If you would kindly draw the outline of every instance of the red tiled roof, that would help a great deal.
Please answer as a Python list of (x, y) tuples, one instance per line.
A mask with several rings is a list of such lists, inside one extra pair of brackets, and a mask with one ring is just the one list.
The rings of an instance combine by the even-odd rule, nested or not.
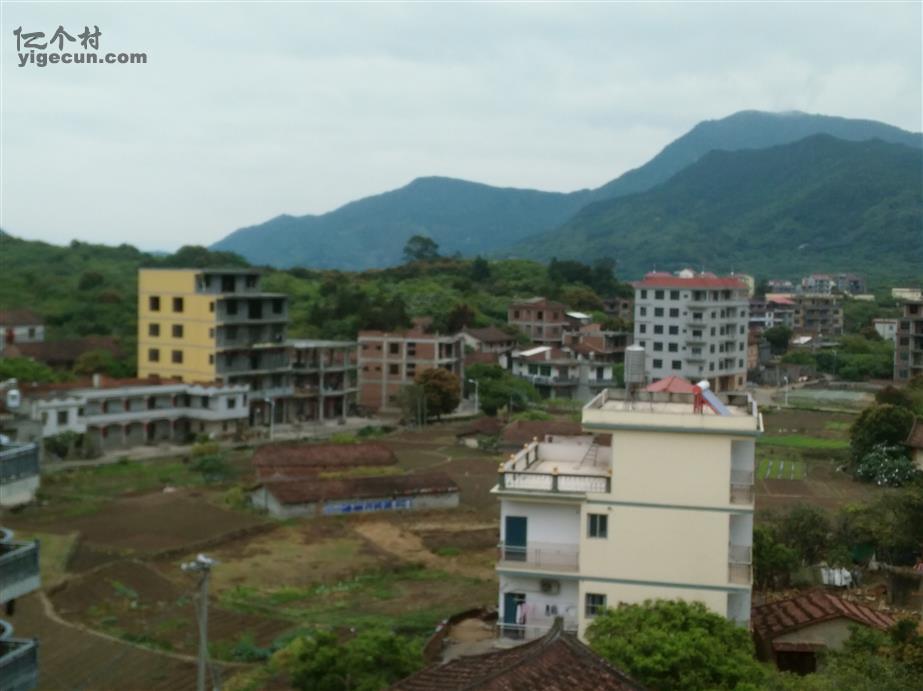
[(681, 377), (672, 375), (652, 383), (643, 390), (646, 392), (655, 392), (682, 393), (686, 394), (694, 392), (694, 386), (691, 382)]
[(476, 364), (497, 364), (499, 361), (499, 353), (481, 352), (473, 352), (465, 354), (465, 365), (468, 366)]
[(923, 419), (917, 418), (913, 427), (907, 439), (906, 444), (912, 448), (919, 449), (923, 449)]
[(891, 627), (896, 622), (892, 616), (863, 605), (842, 599), (824, 591), (816, 590), (791, 598), (752, 607), (751, 622), (755, 635), (765, 641), (770, 641), (781, 635), (809, 626), (836, 619), (845, 618), (870, 627), (883, 630)]
[(717, 289), (746, 289), (747, 285), (737, 278), (729, 277), (717, 277), (713, 274), (702, 274), (695, 277), (685, 278), (662, 272), (652, 272), (645, 275), (644, 280), (632, 283), (634, 287), (649, 288), (694, 288)]
[(258, 476), (261, 480), (307, 477), (312, 477), (325, 470), (337, 470), (365, 466), (384, 466), (396, 464), (397, 460), (392, 450), (380, 443), (361, 443), (359, 444), (272, 444), (261, 447), (254, 454), (252, 461)]
[(19, 355), (52, 365), (69, 365), (77, 360), (83, 353), (96, 350), (104, 350), (119, 358), (123, 354), (115, 338), (103, 336), (88, 336), (83, 338), (40, 342), (16, 343), (6, 347), (6, 355), (11, 356)]
[(43, 325), (44, 321), (38, 314), (31, 310), (27, 309), (14, 309), (12, 310), (0, 310), (0, 326), (28, 326)]
[(469, 328), (465, 329), (465, 333), (482, 342), (489, 343), (503, 343), (517, 340), (515, 337), (494, 326), (475, 329)]
[(445, 472), (431, 472), (398, 476), (381, 476), (346, 479), (318, 479), (291, 481), (274, 481), (264, 482), (263, 486), (283, 505), (343, 499), (357, 499), (457, 492), (459, 487)]
[(444, 664), (433, 664), (392, 686), (392, 691), (464, 691), (478, 689), (489, 691), (578, 691), (583, 690), (610, 691), (643, 690), (643, 687), (596, 654), (573, 635), (562, 631), (557, 622), (544, 637), (512, 648), (484, 654), (459, 658)]
[(534, 297), (529, 299), (515, 300), (510, 303), (510, 308), (536, 308), (549, 309), (563, 311), (568, 310), (564, 304), (554, 301), (549, 300), (543, 297)]
[(518, 445), (531, 442), (533, 438), (543, 439), (546, 435), (565, 436), (581, 436), (586, 435), (579, 422), (551, 420), (544, 421), (538, 420), (519, 420), (511, 423), (505, 428), (502, 434), (502, 439), (505, 443)]

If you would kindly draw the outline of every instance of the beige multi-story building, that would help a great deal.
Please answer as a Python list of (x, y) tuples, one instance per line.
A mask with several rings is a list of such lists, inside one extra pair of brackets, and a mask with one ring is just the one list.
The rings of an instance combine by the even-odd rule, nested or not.
[(138, 335), (138, 377), (158, 376), (165, 379), (177, 378), (185, 382), (215, 382), (250, 385), (251, 422), (266, 421), (271, 413), (278, 423), (285, 419), (287, 402), (292, 394), (291, 370), (285, 341), (288, 322), (288, 298), (285, 294), (262, 292), (260, 284), (260, 272), (253, 269), (140, 269), (139, 274)]
[(397, 411), (400, 405), (399, 396), (401, 389), (414, 381), (415, 376), (426, 369), (443, 368), (457, 375), (461, 385), (464, 379), (464, 361), (465, 351), (463, 334), (448, 335), (430, 334), (418, 329), (399, 332), (363, 331), (358, 335), (359, 395), (359, 405), (367, 411)]
[(903, 305), (903, 312), (899, 321), (896, 335), (894, 379), (899, 382), (905, 382), (917, 375), (923, 374), (923, 301), (908, 302)]
[(571, 323), (566, 314), (568, 308), (560, 303), (548, 300), (543, 297), (535, 297), (530, 299), (513, 302), (509, 305), (507, 320), (509, 324), (518, 328), (529, 337), (531, 341), (537, 345), (559, 345), (563, 344), (565, 332), (570, 328)]
[(834, 336), (843, 334), (843, 309), (840, 297), (834, 294), (808, 294), (797, 294), (792, 297), (795, 304), (793, 327), (796, 332), (802, 334), (811, 334), (817, 336)]
[[(629, 401), (622, 391), (605, 390), (584, 407), (581, 421), (586, 436), (546, 438), (532, 442), (500, 466), (498, 483), (492, 491), (501, 502), (499, 561), (499, 624), (502, 636), (531, 639), (545, 633), (557, 616), (563, 616), (565, 627), (583, 634), (591, 620), (606, 607), (658, 598), (699, 601), (718, 614), (745, 626), (750, 616), (755, 442), (763, 427), (757, 407), (748, 394), (730, 394), (638, 393)], [(610, 445), (599, 445), (600, 435), (611, 435)]]

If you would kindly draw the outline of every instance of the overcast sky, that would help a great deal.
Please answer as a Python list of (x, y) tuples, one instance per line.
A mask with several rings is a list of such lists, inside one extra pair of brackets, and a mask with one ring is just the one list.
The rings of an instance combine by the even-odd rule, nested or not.
[[(446, 175), (498, 185), (565, 191), (597, 186), (644, 162), (699, 121), (745, 109), (790, 110), (876, 119), (919, 132), (921, 128), (921, 3), (651, 4), (348, 4), (112, 3), (12, 4), (3, 0), (2, 7), (2, 109), (0, 226), (17, 236), (63, 243), (74, 239), (169, 250), (184, 244), (210, 244), (236, 229), (282, 214), (322, 213), (354, 199), (400, 187), (419, 175)], [(19, 65), (13, 31), (53, 33), (60, 24), (74, 37), (87, 25), (101, 29), (99, 52), (147, 52), (147, 65)]]

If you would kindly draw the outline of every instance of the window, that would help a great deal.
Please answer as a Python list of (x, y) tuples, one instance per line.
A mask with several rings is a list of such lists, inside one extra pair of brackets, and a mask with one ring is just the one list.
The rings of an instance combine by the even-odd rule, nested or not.
[(391, 364), (390, 366), (389, 364), (389, 374), (394, 375), (398, 375), (399, 373), (399, 365), (395, 364)]
[(661, 325), (654, 325), (654, 333), (657, 334), (663, 334), (663, 326)]
[(274, 314), (281, 314), (283, 311), (283, 300), (279, 299), (274, 299), (272, 302), (272, 309)]
[(232, 299), (226, 301), (226, 311), (228, 315), (236, 315), (238, 310), (238, 306), (237, 301)]
[(258, 276), (250, 274), (245, 276), (245, 284), (247, 288), (255, 288), (257, 285)]
[(389, 353), (392, 354), (399, 354), (400, 347), (400, 343), (390, 343), (389, 346)]
[(214, 364), (215, 360), (215, 355), (213, 354), (209, 354), (208, 359), (209, 365)]
[(184, 309), (184, 298), (180, 297), (173, 297), (172, 304), (173, 312), (178, 313), (182, 313)]
[(674, 325), (675, 326), (669, 326), (668, 331), (670, 335), (678, 335), (679, 331), (679, 327)]
[(660, 359), (653, 359), (652, 364), (653, 368), (657, 369), (661, 369), (663, 366), (663, 361)]
[(148, 349), (148, 362), (159, 362), (159, 349), (155, 348)]
[(679, 309), (677, 308), (670, 308), (669, 311), (669, 316), (672, 318), (678, 318), (679, 316)]
[(209, 304), (209, 311), (210, 313), (214, 313), (215, 309), (215, 303), (214, 301), (210, 301)]
[(598, 614), (601, 614), (606, 608), (606, 595), (602, 594), (586, 593), (585, 598), (585, 617), (590, 618), (594, 617)]
[(671, 290), (670, 293), (670, 299), (673, 300), (678, 300), (680, 296), (680, 294), (678, 290)]
[(57, 412), (57, 425), (66, 425), (68, 422), (68, 411), (65, 410)]
[(661, 342), (654, 342), (653, 346), (653, 350), (658, 352), (663, 350), (663, 343)]
[(646, 333), (646, 324), (640, 324), (639, 327), (639, 333), (644, 334)]
[(664, 291), (662, 290), (656, 290), (654, 296), (656, 300), (663, 300), (664, 298)]
[(410, 357), (416, 357), (416, 342), (409, 342), (406, 344), (407, 354)]
[(608, 516), (605, 514), (598, 514), (592, 513), (588, 515), (588, 529), (587, 536), (591, 538), (607, 538), (607, 534)]
[(215, 329), (213, 328), (209, 328), (208, 335), (210, 339), (213, 339), (215, 336)]
[(657, 317), (663, 317), (664, 315), (664, 309), (659, 307), (654, 309), (654, 316)]
[(639, 309), (639, 316), (647, 316), (647, 308), (644, 306), (640, 306)]
[(647, 290), (641, 290), (641, 299), (647, 299)]
[(680, 360), (674, 360), (671, 362), (671, 366), (673, 370), (681, 370), (682, 366), (682, 364)]
[(172, 334), (173, 338), (183, 338), (184, 330), (183, 325), (179, 324), (173, 324), (172, 327)]
[(173, 350), (171, 356), (172, 363), (177, 364), (183, 364), (183, 350)]
[(160, 310), (160, 296), (149, 296), (149, 310), (156, 312)]
[(158, 337), (160, 334), (160, 329), (159, 324), (155, 323), (149, 323), (148, 326), (148, 335), (152, 337)]
[(668, 346), (668, 351), (671, 352), (678, 352), (678, 344), (676, 343), (669, 343)]
[(236, 408), (237, 401), (236, 397), (227, 397), (227, 409), (232, 409)]

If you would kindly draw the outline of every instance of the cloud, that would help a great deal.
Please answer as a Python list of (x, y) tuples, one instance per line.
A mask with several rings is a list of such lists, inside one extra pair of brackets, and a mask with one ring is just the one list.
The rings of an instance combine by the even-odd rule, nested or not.
[[(89, 4), (2, 5), (2, 225), (12, 233), (59, 242), (80, 239), (167, 249), (191, 242), (208, 244), (237, 228), (284, 213), (320, 213), (359, 197), (397, 187), (420, 175), (443, 174), (500, 185), (566, 190), (597, 186), (642, 163), (702, 119), (721, 117), (741, 109), (799, 110), (882, 120), (912, 130), (921, 130), (920, 4), (385, 4)], [(58, 24), (79, 31), (85, 24), (101, 26), (103, 51), (147, 51), (148, 65), (17, 67), (12, 29), (53, 31)]]

